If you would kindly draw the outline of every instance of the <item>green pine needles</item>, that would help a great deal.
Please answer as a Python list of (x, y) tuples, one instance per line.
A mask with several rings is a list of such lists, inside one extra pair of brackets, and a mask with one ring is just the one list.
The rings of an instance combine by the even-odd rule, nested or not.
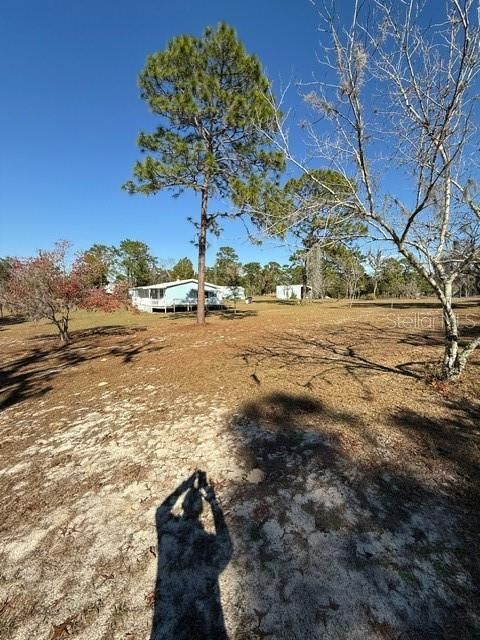
[[(138, 144), (145, 157), (134, 166), (134, 180), (125, 183), (124, 188), (131, 193), (153, 194), (168, 188), (178, 195), (188, 188), (201, 195), (200, 219), (197, 223), (199, 257), (197, 322), (204, 323), (204, 290), (206, 239), (208, 230), (216, 231), (218, 217), (248, 214), (255, 223), (262, 216), (256, 207), (275, 186), (284, 167), (283, 155), (270, 144), (277, 127), (278, 113), (270, 91), (270, 85), (256, 56), (247, 54), (232, 27), (222, 23), (215, 29), (207, 27), (202, 38), (184, 35), (171, 40), (165, 50), (150, 55), (139, 79), (142, 97), (161, 121), (153, 133), (140, 132)], [(227, 201), (224, 211), (209, 212), (209, 199), (219, 196)]]

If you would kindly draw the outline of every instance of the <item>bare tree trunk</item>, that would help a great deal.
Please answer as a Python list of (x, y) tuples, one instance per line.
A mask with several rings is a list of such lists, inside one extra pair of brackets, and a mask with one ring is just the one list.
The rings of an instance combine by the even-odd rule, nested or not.
[(65, 345), (69, 343), (70, 341), (70, 337), (68, 331), (67, 332), (64, 328), (60, 329), (60, 342)]
[(206, 255), (206, 242), (208, 222), (207, 208), (208, 206), (208, 185), (205, 185), (202, 191), (201, 212), (198, 246), (198, 280), (197, 303), (197, 324), (205, 324), (205, 277)]
[(442, 370), (442, 378), (446, 380), (455, 380), (462, 374), (467, 364), (469, 358), (476, 348), (480, 346), (480, 337), (473, 340), (464, 348), (460, 349), (458, 343), (458, 323), (456, 315), (452, 307), (452, 284), (448, 282), (445, 285), (445, 295), (442, 304), (443, 317), (445, 336), (445, 346)]
[(442, 377), (446, 379), (454, 378), (458, 374), (457, 370), (458, 364), (458, 324), (457, 319), (452, 307), (452, 283), (448, 281), (445, 285), (445, 294), (442, 302), (443, 320), (445, 335), (445, 347), (442, 370)]
[(67, 345), (70, 341), (70, 336), (68, 331), (68, 327), (69, 321), (68, 317), (63, 317), (59, 320), (53, 317), (52, 321), (56, 326), (59, 332), (59, 338), (62, 345)]

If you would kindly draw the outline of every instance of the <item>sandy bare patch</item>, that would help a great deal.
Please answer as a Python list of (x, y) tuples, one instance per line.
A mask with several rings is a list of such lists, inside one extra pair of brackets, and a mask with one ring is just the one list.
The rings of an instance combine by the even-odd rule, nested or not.
[[(116, 327), (78, 339), (69, 351), (61, 351), (44, 336), (16, 342), (20, 324), (2, 332), (1, 343), (6, 350), (0, 457), (0, 612), (2, 636), (9, 640), (37, 638), (134, 639), (179, 640), (193, 618), (186, 601), (171, 599), (159, 609), (159, 594), (154, 591), (158, 566), (165, 572), (163, 591), (198, 593), (210, 595), (230, 640), (258, 638), (303, 639), (475, 639), (478, 634), (478, 418), (473, 390), (478, 382), (475, 366), (460, 387), (452, 391), (427, 385), (418, 376), (439, 351), (437, 337), (386, 331), (382, 317), (367, 308), (354, 324), (348, 309), (327, 308), (323, 320), (313, 308), (299, 311), (281, 307), (278, 317), (273, 313), (232, 322), (218, 319), (202, 330), (167, 319), (157, 328), (122, 330)], [(232, 548), (213, 568), (203, 550), (219, 542), (213, 510), (205, 502), (202, 516), (190, 535), (181, 506), (184, 493), (168, 510), (164, 502), (198, 468), (213, 482)], [(158, 546), (158, 510), (164, 506), (170, 544)], [(165, 624), (152, 631), (153, 612), (161, 609)], [(182, 552), (183, 573), (175, 572), (175, 558)]]

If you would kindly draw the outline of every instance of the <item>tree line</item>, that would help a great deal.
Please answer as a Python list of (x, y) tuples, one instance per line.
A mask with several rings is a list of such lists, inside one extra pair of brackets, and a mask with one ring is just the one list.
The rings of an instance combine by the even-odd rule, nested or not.
[[(225, 24), (207, 28), (201, 38), (185, 35), (172, 39), (164, 50), (151, 55), (139, 77), (141, 95), (159, 122), (154, 132), (141, 132), (137, 141), (144, 158), (134, 166), (133, 178), (123, 186), (129, 193), (154, 194), (169, 188), (176, 196), (189, 189), (200, 195), (199, 217), (194, 223), (197, 231), (199, 298), (197, 321), (203, 324), (207, 234), (218, 232), (221, 217), (242, 217), (276, 236), (301, 235), (304, 280), (309, 269), (318, 289), (326, 288), (313, 254), (325, 254), (325, 247), (348, 246), (348, 240), (362, 233), (388, 244), (430, 288), (442, 307), (445, 341), (442, 375), (446, 380), (460, 375), (473, 351), (480, 345), (480, 336), (461, 345), (457, 317), (453, 308), (454, 289), (480, 259), (480, 203), (476, 175), (479, 129), (476, 123), (480, 66), (480, 25), (475, 0), (449, 0), (434, 25), (424, 18), (425, 2), (395, 3), (381, 0), (352, 4), (349, 20), (326, 2), (317, 6), (321, 47), (319, 79), (300, 94), (311, 114), (299, 124), (306, 139), (304, 152), (296, 153), (290, 143), (291, 124), (281, 108), (285, 90), (278, 100), (257, 58), (248, 54), (232, 28)], [(350, 298), (355, 295), (362, 277), (359, 261), (346, 253), (341, 259), (348, 277)], [(225, 209), (210, 208), (212, 197), (222, 198)], [(287, 168), (300, 174), (285, 183), (282, 177)]]
[[(128, 301), (128, 288), (197, 277), (193, 264), (187, 256), (175, 261), (155, 258), (145, 242), (127, 239), (120, 242), (118, 247), (97, 244), (69, 259), (70, 244), (65, 242), (58, 242), (53, 250), (43, 251), (28, 259), (0, 258), (0, 314), (3, 315), (3, 304), (31, 319), (47, 318), (56, 325), (62, 342), (69, 342), (68, 324), (71, 311), (75, 308), (113, 310)], [(294, 252), (288, 264), (281, 264), (275, 261), (242, 263), (233, 247), (223, 246), (217, 251), (214, 264), (206, 269), (206, 280), (213, 284), (235, 287), (243, 286), (249, 296), (274, 294), (277, 286), (305, 283), (305, 262), (309, 265), (306, 280), (310, 293), (308, 298), (343, 298), (354, 299), (362, 295), (401, 296), (427, 295), (432, 293), (428, 283), (405, 260), (384, 256), (380, 253), (363, 256), (357, 248), (338, 247), (315, 254), (316, 264), (315, 273), (317, 288), (311, 287), (312, 260), (306, 261), (300, 251)], [(480, 273), (468, 275), (470, 291), (479, 291)]]
[[(142, 155), (123, 187), (130, 194), (152, 195), (166, 189), (176, 196), (189, 189), (199, 196), (199, 216), (190, 218), (196, 232), (198, 289), (197, 323), (205, 322), (205, 278), (217, 279), (219, 270), (227, 268), (230, 281), (247, 283), (251, 292), (270, 293), (278, 279), (293, 279), (311, 287), (314, 297), (345, 295), (352, 299), (363, 293), (395, 295), (432, 292), (442, 308), (445, 344), (441, 375), (448, 380), (461, 374), (471, 353), (480, 345), (480, 336), (462, 342), (452, 300), (455, 292), (474, 293), (478, 290), (478, 267), (480, 260), (480, 193), (476, 172), (480, 130), (475, 124), (479, 94), (480, 56), (480, 24), (474, 0), (448, 0), (442, 18), (426, 27), (423, 2), (395, 3), (380, 1), (352, 4), (352, 18), (343, 24), (340, 12), (329, 12), (327, 4), (319, 14), (322, 48), (317, 62), (326, 70), (308, 93), (301, 95), (310, 114), (299, 124), (309, 152), (297, 156), (291, 148), (288, 109), (285, 114), (257, 57), (248, 53), (233, 28), (225, 24), (206, 28), (202, 37), (182, 35), (172, 39), (163, 50), (150, 55), (139, 77), (140, 94), (159, 124), (152, 132), (140, 132), (137, 142)], [(227, 255), (218, 259), (211, 271), (206, 264), (208, 234), (220, 235), (224, 218), (238, 218), (267, 235), (297, 242), (298, 250), (287, 267), (275, 263), (239, 265)], [(143, 243), (127, 241), (116, 249), (96, 245), (82, 260), (81, 274), (88, 272), (98, 286), (107, 276), (101, 271), (104, 254), (110, 256), (119, 280), (133, 286), (162, 278), (164, 266), (154, 260)], [(360, 254), (359, 237), (388, 246), (389, 256)], [(193, 266), (183, 262), (176, 272), (191, 273)]]
[[(380, 252), (363, 254), (357, 246), (333, 245), (320, 251), (300, 250), (293, 252), (287, 265), (272, 260), (264, 264), (255, 261), (242, 263), (234, 248), (227, 246), (220, 247), (216, 254), (214, 263), (205, 270), (206, 281), (213, 284), (244, 287), (247, 294), (252, 296), (274, 294), (278, 285), (306, 285), (307, 297), (315, 299), (330, 298), (354, 299), (361, 296), (412, 297), (433, 294), (428, 282), (412, 268), (406, 260), (400, 257), (389, 257)], [(186, 256), (175, 262), (154, 257), (148, 245), (141, 241), (124, 240), (117, 247), (95, 244), (83, 254), (91, 269), (93, 286), (97, 287), (121, 283), (133, 287), (198, 277), (192, 261)], [(480, 292), (480, 271), (476, 274), (469, 274), (469, 295)]]

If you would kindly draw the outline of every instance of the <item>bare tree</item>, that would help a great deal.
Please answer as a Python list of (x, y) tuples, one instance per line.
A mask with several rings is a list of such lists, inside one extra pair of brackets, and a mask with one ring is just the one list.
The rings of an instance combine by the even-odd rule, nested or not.
[(358, 296), (360, 283), (365, 273), (361, 260), (361, 256), (355, 251), (345, 250), (342, 246), (335, 254), (333, 259), (340, 274), (345, 287), (345, 297), (352, 303)]
[(379, 282), (381, 279), (383, 272), (385, 257), (381, 250), (377, 250), (376, 252), (369, 252), (366, 257), (367, 263), (371, 270), (371, 280), (373, 287), (373, 296), (375, 299), (376, 296)]
[[(355, 208), (370, 227), (371, 235), (391, 243), (413, 268), (427, 280), (441, 304), (445, 334), (445, 347), (441, 374), (446, 380), (459, 376), (475, 348), (480, 345), (480, 336), (460, 347), (458, 322), (452, 306), (452, 286), (456, 279), (480, 254), (480, 202), (475, 180), (478, 131), (474, 122), (477, 114), (480, 34), (477, 4), (474, 0), (448, 0), (444, 14), (437, 24), (430, 25), (422, 11), (427, 3), (416, 0), (355, 0), (349, 26), (335, 12), (335, 3), (317, 5), (322, 26), (320, 63), (323, 75), (309, 85), (305, 98), (316, 114), (312, 122), (303, 124), (309, 135), (311, 157), (339, 171), (354, 186), (355, 202), (343, 204)], [(279, 122), (282, 129), (277, 141), (289, 160), (309, 172), (290, 152), (284, 122)], [(454, 241), (461, 242), (464, 249), (461, 256), (453, 256)]]
[(54, 249), (49, 251), (39, 251), (36, 256), (26, 259), (12, 259), (5, 291), (5, 300), (11, 310), (30, 320), (47, 320), (57, 327), (60, 342), (67, 345), (70, 341), (69, 325), (72, 312), (76, 309), (102, 309), (106, 311), (113, 311), (120, 305), (117, 295), (108, 295), (103, 288), (92, 287), (92, 282), (98, 273), (96, 266), (86, 259), (84, 254), (79, 254), (70, 266), (68, 255), (71, 244), (65, 240), (56, 243)]

